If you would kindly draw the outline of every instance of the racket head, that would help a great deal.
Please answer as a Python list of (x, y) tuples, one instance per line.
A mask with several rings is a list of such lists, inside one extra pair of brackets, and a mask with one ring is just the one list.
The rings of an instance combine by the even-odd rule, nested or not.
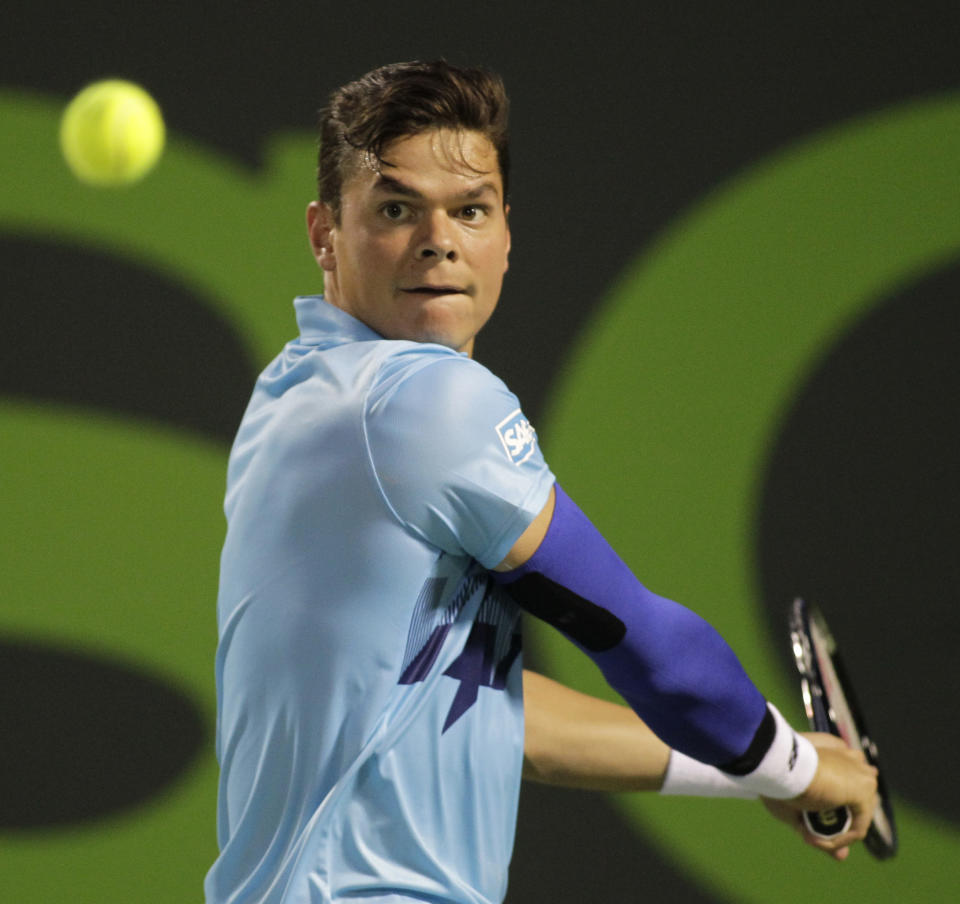
[(790, 633), (794, 657), (800, 676), (804, 708), (812, 730), (830, 733), (841, 738), (853, 749), (861, 749), (869, 763), (878, 769), (878, 805), (863, 843), (876, 859), (888, 859), (898, 851), (898, 838), (892, 805), (884, 780), (877, 746), (868, 729), (833, 635), (821, 610), (799, 598), (793, 602), (790, 613)]

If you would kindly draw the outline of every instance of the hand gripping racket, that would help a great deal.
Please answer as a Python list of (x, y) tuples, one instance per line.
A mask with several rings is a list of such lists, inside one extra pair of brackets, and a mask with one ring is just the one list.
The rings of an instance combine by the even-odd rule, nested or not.
[[(852, 748), (862, 750), (870, 764), (878, 768), (878, 804), (864, 843), (874, 857), (886, 860), (897, 852), (898, 841), (892, 806), (880, 770), (877, 746), (870, 736), (837, 650), (837, 645), (822, 613), (817, 607), (796, 598), (792, 606), (789, 620), (792, 648), (801, 679), (801, 688), (805, 710), (812, 730), (830, 733), (841, 738)], [(850, 824), (851, 814), (846, 807), (816, 813), (803, 813), (807, 828), (814, 834), (828, 837), (844, 832)]]

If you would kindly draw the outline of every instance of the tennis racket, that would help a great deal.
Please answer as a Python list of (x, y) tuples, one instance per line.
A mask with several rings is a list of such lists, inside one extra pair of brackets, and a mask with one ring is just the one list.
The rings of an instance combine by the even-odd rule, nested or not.
[[(869, 763), (878, 769), (878, 805), (863, 843), (876, 859), (888, 859), (897, 852), (898, 840), (892, 805), (880, 770), (877, 746), (870, 736), (839, 655), (836, 642), (821, 611), (801, 599), (796, 599), (791, 609), (789, 622), (792, 647), (801, 682), (801, 689), (805, 710), (812, 730), (830, 733), (843, 739), (851, 748), (863, 751)], [(803, 813), (807, 827), (813, 834), (828, 837), (847, 831), (852, 818), (847, 807), (816, 813)]]

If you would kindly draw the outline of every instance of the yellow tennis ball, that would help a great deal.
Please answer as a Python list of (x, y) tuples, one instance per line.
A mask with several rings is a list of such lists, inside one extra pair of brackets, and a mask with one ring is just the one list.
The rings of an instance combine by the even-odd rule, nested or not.
[(61, 121), (60, 142), (62, 153), (70, 169), (81, 182), (99, 186), (114, 186), (132, 183), (144, 177), (156, 163), (162, 152), (165, 139), (165, 127), (159, 106), (144, 89), (128, 81), (112, 79), (95, 82), (80, 91), (66, 107)]

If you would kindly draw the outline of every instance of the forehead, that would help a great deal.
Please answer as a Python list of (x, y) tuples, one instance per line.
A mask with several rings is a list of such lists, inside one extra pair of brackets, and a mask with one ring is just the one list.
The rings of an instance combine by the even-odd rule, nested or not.
[(442, 183), (445, 187), (468, 190), (482, 183), (491, 184), (502, 196), (502, 181), (496, 149), (487, 137), (480, 132), (450, 129), (434, 129), (396, 139), (387, 145), (378, 160), (373, 155), (358, 151), (344, 187), (376, 188), (386, 182), (398, 180), (410, 185)]

